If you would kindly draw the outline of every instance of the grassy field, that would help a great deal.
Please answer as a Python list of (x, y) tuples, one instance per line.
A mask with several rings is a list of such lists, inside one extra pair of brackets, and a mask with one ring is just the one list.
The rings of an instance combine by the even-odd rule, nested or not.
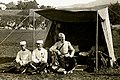
[[(34, 32), (35, 31), (31, 30), (16, 30), (1, 44), (0, 44), (0, 48), (1, 48), (0, 52), (0, 56), (3, 57), (15, 57), (17, 52), (19, 51), (17, 50), (20, 50), (19, 46), (19, 42), (22, 40), (26, 40), (28, 44), (27, 45), (28, 49), (32, 50), (35, 45), (36, 44), (32, 43), (38, 39), (45, 39), (45, 37), (47, 33), (47, 31), (38, 30)], [(120, 29), (115, 30), (117, 29), (113, 30), (112, 31), (113, 37), (113, 41), (115, 53), (115, 55), (117, 58), (120, 57), (120, 53), (119, 55), (120, 51)], [(8, 36), (12, 30), (0, 30), (0, 43)], [(33, 34), (34, 33), (34, 36)]]
[(105, 72), (94, 73), (90, 73), (83, 71), (85, 72), (81, 71), (75, 71), (71, 74), (66, 74), (66, 75), (55, 73), (45, 73), (33, 75), (21, 74), (7, 73), (0, 73), (0, 80), (120, 80), (120, 69), (110, 69)]
[(33, 48), (34, 46), (35, 48), (35, 43), (34, 42), (39, 39), (45, 39), (45, 37), (47, 33), (46, 31), (40, 30), (42, 31), (36, 30), (38, 31), (28, 30), (15, 30), (5, 41), (4, 39), (13, 31), (11, 30), (0, 30), (0, 43), (3, 43), (1, 44), (0, 45), (0, 56), (3, 57), (15, 57), (17, 53), (20, 49), (19, 42), (22, 40), (26, 40), (27, 41), (27, 45), (28, 49), (32, 50)]
[[(37, 31), (31, 30), (16, 30), (2, 43), (7, 45), (9, 45), (7, 46), (18, 44), (21, 40), (25, 40), (29, 43), (28, 46), (32, 46), (33, 42), (33, 40), (42, 39), (44, 39), (47, 32), (48, 31), (40, 30), (35, 30)], [(4, 29), (0, 30), (0, 42), (1, 42), (14, 30), (7, 30)]]
[[(70, 74), (63, 75), (63, 74), (50, 73), (46, 73), (34, 75), (20, 74), (4, 73), (0, 73), (0, 80), (120, 80), (120, 68), (116, 69), (115, 69), (109, 68), (111, 69), (104, 70), (96, 74), (97, 73), (90, 73), (82, 71), (74, 71), (74, 73)], [(4, 63), (13, 61), (17, 53), (20, 49), (19, 47), (19, 43), (21, 40), (25, 40), (30, 44), (26, 45), (28, 46), (28, 49), (32, 49), (33, 48), (32, 44), (33, 46), (33, 31), (27, 30), (18, 30), (16, 31), (9, 36), (3, 43), (3, 44), (0, 45), (0, 58), (1, 56), (0, 64), (1, 62), (0, 67), (2, 67), (6, 65), (1, 63)], [(112, 30), (113, 38), (114, 47), (115, 53), (116, 58), (120, 57), (120, 30)], [(35, 32), (36, 36), (35, 38), (36, 40), (39, 39), (44, 39), (45, 37), (46, 31), (37, 31)], [(0, 30), (0, 42), (12, 31), (10, 30)]]
[[(32, 75), (24, 74), (7, 73), (1, 73), (0, 71), (0, 80), (120, 80), (120, 68), (114, 69), (116, 68), (107, 68), (109, 69), (104, 70), (106, 69), (101, 69), (100, 71), (96, 73), (97, 72), (91, 73), (90, 73), (83, 71), (72, 71), (74, 72), (70, 74), (56, 73), (44, 73)], [(10, 64), (11, 63), (7, 63), (5, 64), (0, 64), (0, 68), (4, 67), (5, 66)]]

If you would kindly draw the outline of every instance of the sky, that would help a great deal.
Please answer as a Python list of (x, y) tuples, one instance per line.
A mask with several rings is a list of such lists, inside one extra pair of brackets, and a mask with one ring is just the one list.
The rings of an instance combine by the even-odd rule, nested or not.
[[(47, 6), (47, 5), (56, 7), (59, 6), (66, 6), (80, 3), (88, 3), (93, 1), (97, 1), (95, 0), (36, 0), (39, 5), (43, 5)], [(0, 2), (7, 3), (11, 2), (15, 2), (15, 3), (20, 0), (0, 0)]]

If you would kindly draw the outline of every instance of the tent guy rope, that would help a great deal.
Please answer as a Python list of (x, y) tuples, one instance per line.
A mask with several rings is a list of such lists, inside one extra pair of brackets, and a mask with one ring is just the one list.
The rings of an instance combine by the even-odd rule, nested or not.
[[(7, 35), (0, 43), (0, 45), (9, 38), (9, 36), (17, 29), (15, 29), (11, 31), (10, 34)], [(29, 14), (26, 18), (21, 21), (21, 23), (17, 26), (19, 27), (29, 16)]]

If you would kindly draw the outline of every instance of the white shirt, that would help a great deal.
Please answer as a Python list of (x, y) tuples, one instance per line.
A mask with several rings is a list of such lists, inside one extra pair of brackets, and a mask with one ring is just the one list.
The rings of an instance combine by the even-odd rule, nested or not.
[(43, 62), (43, 63), (47, 63), (48, 55), (48, 53), (46, 49), (42, 48), (40, 50), (36, 49), (33, 51), (32, 56), (32, 61), (36, 63)]
[(16, 62), (19, 63), (21, 64), (19, 65), (24, 65), (30, 62), (31, 60), (31, 52), (27, 49), (25, 49), (25, 51), (20, 50), (17, 54), (16, 58)]
[[(50, 48), (50, 51), (53, 51), (57, 49), (60, 49), (59, 51), (61, 52), (61, 54), (65, 54), (65, 53), (68, 53), (69, 50), (73, 51), (73, 53), (70, 54), (74, 54), (74, 52), (75, 51), (71, 44), (69, 41), (66, 41), (63, 43), (61, 41), (56, 42), (54, 45)], [(63, 47), (60, 49), (61, 46)], [(64, 44), (64, 45), (63, 44)], [(63, 46), (62, 45), (63, 45)], [(73, 55), (72, 55), (73, 56)]]

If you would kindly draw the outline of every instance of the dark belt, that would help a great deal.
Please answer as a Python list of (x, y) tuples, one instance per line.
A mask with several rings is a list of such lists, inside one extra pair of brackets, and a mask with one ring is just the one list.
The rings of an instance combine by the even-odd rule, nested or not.
[(62, 53), (62, 55), (68, 54), (70, 53)]
[(65, 56), (66, 54), (70, 54), (68, 53), (63, 53), (59, 56)]

